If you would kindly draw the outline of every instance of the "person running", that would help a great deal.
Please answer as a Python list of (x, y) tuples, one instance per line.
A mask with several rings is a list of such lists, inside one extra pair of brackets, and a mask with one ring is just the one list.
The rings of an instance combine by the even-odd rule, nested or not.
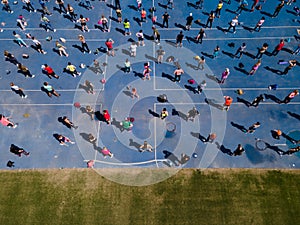
[(1, 2), (3, 5), (3, 9), (2, 7), (3, 10), (8, 12), (9, 13), (11, 14), (15, 11), (12, 11), (10, 5), (9, 6), (9, 1), (7, 0), (2, 0)]
[(15, 56), (6, 50), (4, 50), (4, 54), (5, 60), (10, 62), (14, 64), (15, 65), (20, 64), (20, 63), (15, 57)]
[(138, 46), (145, 46), (144, 39), (144, 35), (142, 30), (138, 30), (140, 31), (136, 33), (136, 37), (138, 38), (138, 43), (137, 41)]
[(28, 68), (24, 65), (20, 63), (18, 65), (17, 63), (18, 71), (25, 75), (26, 79), (28, 77), (33, 78), (36, 76), (32, 74)]
[(243, 10), (245, 10), (248, 5), (248, 2), (245, 0), (240, 0), (239, 5), (239, 6), (235, 12), (236, 14), (240, 15), (241, 14)]
[(33, 6), (31, 2), (31, 0), (22, 0), (23, 4), (24, 2), (26, 6), (26, 9), (31, 13), (32, 12), (36, 12), (36, 10)]
[(300, 146), (296, 146), (298, 147), (291, 148), (287, 151), (282, 154), (284, 155), (290, 155), (300, 151)]
[(188, 120), (194, 121), (195, 117), (199, 115), (200, 115), (200, 114), (196, 107), (193, 107), (192, 109), (188, 111), (187, 117), (187, 121)]
[(229, 26), (227, 30), (226, 29), (225, 34), (230, 31), (231, 27), (233, 29), (233, 33), (236, 33), (236, 26), (240, 24), (238, 20), (238, 16), (235, 16), (231, 21), (229, 24)]
[(261, 94), (255, 98), (250, 105), (250, 106), (257, 107), (258, 107), (259, 103), (262, 101), (264, 101), (264, 98), (262, 94)]
[(21, 37), (21, 36), (14, 31), (13, 32), (13, 36), (15, 37), (15, 41), (17, 42), (20, 47), (26, 46), (24, 47), (28, 48), (28, 46)]
[(27, 94), (26, 96), (23, 91), (24, 91), (24, 90), (16, 85), (12, 82), (11, 81), (10, 86), (12, 90), (13, 91), (20, 96), (22, 97), (20, 98), (27, 98)]
[(57, 97), (58, 97), (61, 95), (57, 93), (53, 87), (54, 86), (51, 86), (48, 82), (44, 82), (43, 84), (43, 88), (46, 92), (49, 97), (53, 97), (51, 96), (53, 95)]
[(143, 79), (142, 77), (143, 80), (147, 79), (150, 80), (151, 78), (150, 79), (150, 74), (152, 70), (150, 68), (150, 63), (148, 62), (144, 64)]
[(88, 46), (87, 44), (84, 36), (80, 34), (79, 36), (78, 34), (78, 38), (81, 43), (81, 51), (85, 54), (86, 52), (90, 54), (91, 52), (91, 51)]
[(73, 77), (80, 76), (81, 74), (81, 72), (78, 72), (75, 65), (74, 65), (70, 62), (68, 62), (68, 64), (65, 69), (67, 70), (65, 71), (68, 71)]
[(15, 128), (19, 125), (12, 122), (10, 120), (9, 121), (10, 117), (5, 117), (4, 115), (0, 114), (0, 123), (4, 126), (8, 127), (9, 128)]
[(180, 32), (176, 37), (176, 49), (178, 46), (178, 44), (181, 48), (183, 46), (182, 43), (184, 36), (182, 31), (180, 31)]
[(143, 22), (147, 22), (147, 18), (146, 20), (147, 16), (146, 18), (147, 13), (145, 9), (143, 7), (140, 13), (140, 17), (141, 15), (140, 20), (140, 25), (141, 27)]
[(42, 66), (42, 70), (46, 72), (47, 75), (51, 80), (53, 76), (55, 78), (58, 79), (59, 79), (59, 77), (53, 70), (49, 65), (45, 64), (43, 65)]
[(26, 30), (27, 22), (23, 15), (20, 14), (17, 19), (17, 24), (22, 30)]
[(188, 30), (189, 31), (192, 25), (193, 21), (194, 17), (193, 19), (193, 15), (191, 12), (188, 17), (186, 19), (186, 27), (185, 25), (186, 30)]
[(220, 17), (221, 10), (223, 6), (223, 2), (224, 1), (220, 0), (215, 11), (217, 19), (218, 18), (220, 18)]
[(184, 72), (182, 68), (178, 67), (177, 68), (174, 72), (175, 77), (174, 78), (174, 82), (176, 82), (180, 83), (181, 79), (181, 75), (185, 73)]
[(287, 104), (298, 95), (299, 95), (299, 91), (297, 90), (295, 90), (293, 91), (286, 96), (284, 100), (281, 101), (281, 103)]
[(68, 128), (72, 128), (76, 129), (79, 127), (75, 125), (74, 124), (74, 123), (70, 121), (70, 120), (67, 116), (63, 116), (62, 119), (63, 124), (67, 126)]
[(85, 81), (84, 85), (88, 94), (95, 94), (94, 90), (94, 86), (90, 81), (86, 80)]
[(64, 13), (65, 15), (67, 12), (67, 10), (64, 4), (64, 1), (62, 0), (56, 0), (56, 3), (59, 7), (60, 14)]
[(105, 121), (107, 124), (111, 124), (111, 117), (108, 111), (109, 110), (103, 110), (103, 117)]
[(265, 17), (261, 17), (261, 19), (257, 22), (256, 26), (252, 29), (252, 31), (256, 31), (256, 29), (259, 33), (261, 29), (261, 28), (265, 21)]
[(254, 75), (258, 69), (261, 65), (261, 60), (259, 59), (253, 66), (251, 70), (248, 74), (249, 75)]
[(49, 2), (45, 0), (39, 0), (39, 2), (42, 8), (43, 14), (46, 14), (51, 16), (52, 14), (48, 9), (46, 5), (46, 2)]
[(242, 43), (242, 44), (237, 50), (234, 56), (235, 57), (239, 59), (240, 59), (245, 51), (246, 47), (246, 43)]
[(113, 158), (114, 154), (113, 156), (113, 152), (112, 154), (111, 151), (105, 147), (103, 147), (101, 151), (101, 152), (103, 155), (105, 159), (108, 155), (110, 158)]

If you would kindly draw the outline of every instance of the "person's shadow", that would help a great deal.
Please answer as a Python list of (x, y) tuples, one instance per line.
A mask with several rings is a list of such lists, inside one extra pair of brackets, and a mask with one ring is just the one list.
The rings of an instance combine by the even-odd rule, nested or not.
[(164, 77), (170, 80), (170, 81), (174, 81), (174, 77), (170, 75), (163, 72), (162, 73), (162, 77)]
[(282, 137), (286, 139), (293, 144), (296, 144), (297, 142), (297, 140), (296, 140), (283, 132), (282, 133)]
[(229, 56), (231, 58), (235, 58), (234, 54), (230, 53), (231, 52), (222, 51), (223, 54)]
[(217, 82), (215, 83), (219, 83), (221, 81), (214, 75), (205, 74), (206, 77), (211, 80)]
[(138, 150), (140, 149), (141, 144), (140, 144), (136, 142), (132, 140), (134, 139), (129, 139), (129, 146), (132, 146)]
[(194, 137), (198, 139), (204, 143), (208, 141), (205, 141), (208, 139), (200, 134), (201, 133), (190, 132), (190, 134)]
[(121, 131), (122, 132), (125, 130), (121, 124), (121, 122), (116, 120), (117, 119), (113, 118), (111, 124)]
[(278, 75), (283, 75), (283, 72), (279, 70), (272, 68), (268, 66), (264, 67), (264, 68), (269, 71)]
[(62, 123), (63, 125), (70, 129), (72, 128), (70, 124), (66, 123), (63, 119), (63, 117), (58, 117), (58, 122)]
[(163, 153), (164, 154), (164, 158), (172, 162), (175, 166), (179, 166), (181, 163), (181, 162), (178, 158), (178, 157), (173, 154), (173, 153), (166, 150), (164, 150)]
[(150, 114), (154, 117), (160, 118), (159, 117), (161, 116), (159, 114), (150, 109), (148, 110), (149, 114)]
[(192, 94), (197, 94), (198, 93), (195, 87), (194, 87), (190, 85), (184, 85), (185, 88), (190, 91), (194, 93)]
[(184, 120), (187, 121), (188, 119), (187, 115), (183, 113), (182, 112), (175, 109), (172, 109), (172, 116), (178, 116)]
[(244, 104), (248, 107), (252, 106), (250, 105), (252, 104), (248, 101), (242, 98), (238, 97), (237, 98), (237, 102), (240, 102)]
[(223, 105), (221, 105), (217, 103), (216, 102), (214, 99), (207, 99), (206, 97), (205, 101), (208, 105), (212, 105), (211, 106), (216, 108), (220, 110), (223, 110)]
[(291, 116), (299, 120), (300, 120), (300, 115), (289, 111), (287, 113)]
[(232, 151), (224, 146), (223, 144), (221, 145), (217, 142), (215, 142), (216, 145), (219, 150), (225, 154), (227, 154), (231, 156), (233, 155)]
[(231, 121), (231, 125), (236, 128), (243, 132), (244, 133), (248, 132), (247, 131), (247, 129), (243, 126), (239, 124), (232, 122)]
[(265, 98), (268, 99), (269, 99), (275, 102), (276, 103), (281, 104), (282, 102), (280, 99), (273, 95), (268, 94), (264, 94)]

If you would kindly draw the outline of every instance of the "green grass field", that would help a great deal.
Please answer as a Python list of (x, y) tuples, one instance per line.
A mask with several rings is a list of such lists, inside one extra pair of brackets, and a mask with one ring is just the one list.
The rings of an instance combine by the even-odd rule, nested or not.
[[(0, 225), (7, 225), (11, 224), (18, 225), (45, 225), (68, 224), (72, 225), (99, 224), (125, 225), (160, 224), (164, 225), (203, 224), (240, 224), (244, 225), (251, 224), (266, 224), (291, 225), (299, 224), (300, 196), (300, 170), (294, 170), (212, 170), (182, 170), (171, 178), (160, 183), (149, 186), (139, 187), (125, 186), (106, 180), (93, 170), (85, 169), (65, 169), (57, 170), (0, 171), (1, 184), (0, 195)], [(159, 169), (152, 173), (159, 173)]]

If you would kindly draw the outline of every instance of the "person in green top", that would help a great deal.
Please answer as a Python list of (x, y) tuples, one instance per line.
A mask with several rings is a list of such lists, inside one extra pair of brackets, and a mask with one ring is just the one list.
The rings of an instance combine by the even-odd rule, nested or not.
[(119, 124), (122, 126), (122, 131), (125, 130), (130, 131), (132, 129), (133, 125), (129, 118), (124, 118), (126, 119)]

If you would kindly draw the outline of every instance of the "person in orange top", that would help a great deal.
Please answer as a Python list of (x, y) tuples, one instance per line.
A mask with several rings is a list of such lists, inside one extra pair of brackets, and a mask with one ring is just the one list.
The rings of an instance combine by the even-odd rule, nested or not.
[(224, 104), (223, 110), (224, 110), (228, 111), (232, 103), (233, 99), (229, 96), (224, 96), (225, 101)]
[(146, 14), (147, 14), (145, 9), (143, 8), (141, 11), (141, 18), (140, 22), (142, 26), (142, 22), (147, 22), (146, 19)]

